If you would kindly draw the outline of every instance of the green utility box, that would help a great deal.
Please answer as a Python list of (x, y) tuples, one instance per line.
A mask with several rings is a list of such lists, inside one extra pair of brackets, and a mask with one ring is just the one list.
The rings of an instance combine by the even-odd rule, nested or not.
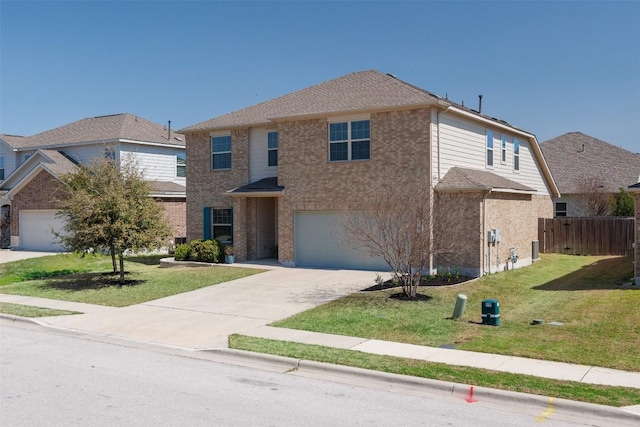
[(499, 301), (495, 299), (486, 299), (482, 301), (482, 324), (496, 326), (500, 326), (500, 316)]

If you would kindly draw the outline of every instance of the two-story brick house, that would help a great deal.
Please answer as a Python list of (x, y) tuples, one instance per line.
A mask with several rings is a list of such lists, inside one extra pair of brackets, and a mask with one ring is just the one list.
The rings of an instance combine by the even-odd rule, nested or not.
[[(459, 254), (453, 267), (470, 274), (479, 275), (504, 268), (511, 247), (518, 251), (519, 265), (530, 263), (532, 242), (537, 239), (537, 218), (553, 216), (551, 197), (558, 192), (534, 136), (504, 122), (461, 106), (386, 74), (374, 70), (354, 73), (184, 128), (190, 165), (187, 175), (187, 239), (214, 238), (233, 243), (237, 260), (252, 260), (276, 256), (283, 265), (386, 270), (385, 264), (345, 245), (336, 218), (346, 210), (359, 211), (352, 201), (376, 197), (384, 184), (402, 185), (419, 181), (440, 195), (439, 200), (451, 206), (451, 215), (460, 215), (461, 227), (450, 235), (459, 242)], [(498, 229), (501, 243), (487, 243), (488, 231)], [(435, 266), (446, 266), (446, 260), (435, 260)]]
[(84, 164), (97, 157), (107, 157), (117, 162), (134, 160), (142, 170), (144, 179), (149, 181), (152, 190), (150, 196), (163, 206), (164, 212), (172, 227), (174, 238), (184, 240), (186, 233), (186, 159), (184, 136), (164, 126), (131, 114), (117, 114), (83, 119), (28, 137), (20, 137), (0, 135), (0, 232), (0, 246), (32, 250), (62, 250), (50, 230), (61, 230), (63, 226), (62, 219), (56, 216), (56, 202), (61, 195), (59, 178), (66, 173), (72, 172), (77, 164)]

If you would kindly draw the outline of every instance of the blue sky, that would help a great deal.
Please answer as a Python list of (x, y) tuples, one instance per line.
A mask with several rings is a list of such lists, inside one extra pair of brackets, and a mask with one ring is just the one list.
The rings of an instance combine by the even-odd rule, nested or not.
[(128, 112), (162, 124), (171, 119), (173, 128), (181, 128), (355, 71), (376, 69), (450, 99), (476, 108), (479, 94), (483, 94), (483, 111), (535, 134), (541, 142), (567, 132), (579, 131), (635, 152), (640, 152), (640, 1), (581, 2), (523, 1), (488, 2), (382, 1), (345, 2), (337, 1), (316, 2), (116, 1), (0, 1), (0, 133), (31, 135), (87, 117)]

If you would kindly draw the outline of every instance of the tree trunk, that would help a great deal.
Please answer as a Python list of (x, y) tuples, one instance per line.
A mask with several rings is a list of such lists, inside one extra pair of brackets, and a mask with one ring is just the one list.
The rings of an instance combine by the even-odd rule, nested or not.
[(120, 285), (123, 285), (125, 282), (124, 263), (123, 255), (121, 252), (119, 255), (120, 275), (120, 281), (119, 279)]
[(115, 273), (118, 271), (117, 267), (116, 258), (115, 249), (112, 245), (110, 248), (110, 252), (112, 260), (113, 273)]

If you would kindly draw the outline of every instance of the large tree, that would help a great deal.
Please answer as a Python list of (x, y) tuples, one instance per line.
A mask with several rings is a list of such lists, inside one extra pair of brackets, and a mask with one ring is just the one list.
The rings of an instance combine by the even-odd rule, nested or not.
[(108, 250), (111, 255), (114, 273), (119, 270), (116, 266), (116, 256), (119, 262), (120, 283), (125, 283), (124, 268), (124, 254), (128, 251), (152, 250), (163, 246), (171, 235), (169, 226), (160, 206), (149, 196), (150, 190), (148, 183), (143, 178), (142, 173), (136, 162), (130, 159), (119, 164), (114, 161), (106, 159), (96, 159), (87, 165), (81, 165), (73, 172), (60, 177), (65, 190), (65, 196), (58, 200), (59, 211), (57, 215), (65, 220), (64, 231), (56, 234), (61, 243), (69, 249), (76, 252), (86, 252), (98, 250)]
[(605, 216), (610, 215), (613, 195), (605, 188), (605, 183), (604, 179), (594, 176), (591, 177), (581, 178), (577, 179), (575, 193), (570, 196), (575, 204), (585, 216)]
[(458, 217), (442, 209), (438, 194), (427, 185), (417, 182), (399, 186), (383, 185), (378, 190), (376, 197), (356, 196), (352, 198), (353, 209), (358, 209), (358, 214), (344, 214), (342, 218), (343, 240), (355, 250), (360, 250), (371, 256), (381, 258), (390, 266), (394, 281), (399, 282), (406, 296), (415, 299), (422, 275), (431, 269), (436, 258), (455, 254), (458, 243), (452, 236), (461, 231), (462, 223)]

